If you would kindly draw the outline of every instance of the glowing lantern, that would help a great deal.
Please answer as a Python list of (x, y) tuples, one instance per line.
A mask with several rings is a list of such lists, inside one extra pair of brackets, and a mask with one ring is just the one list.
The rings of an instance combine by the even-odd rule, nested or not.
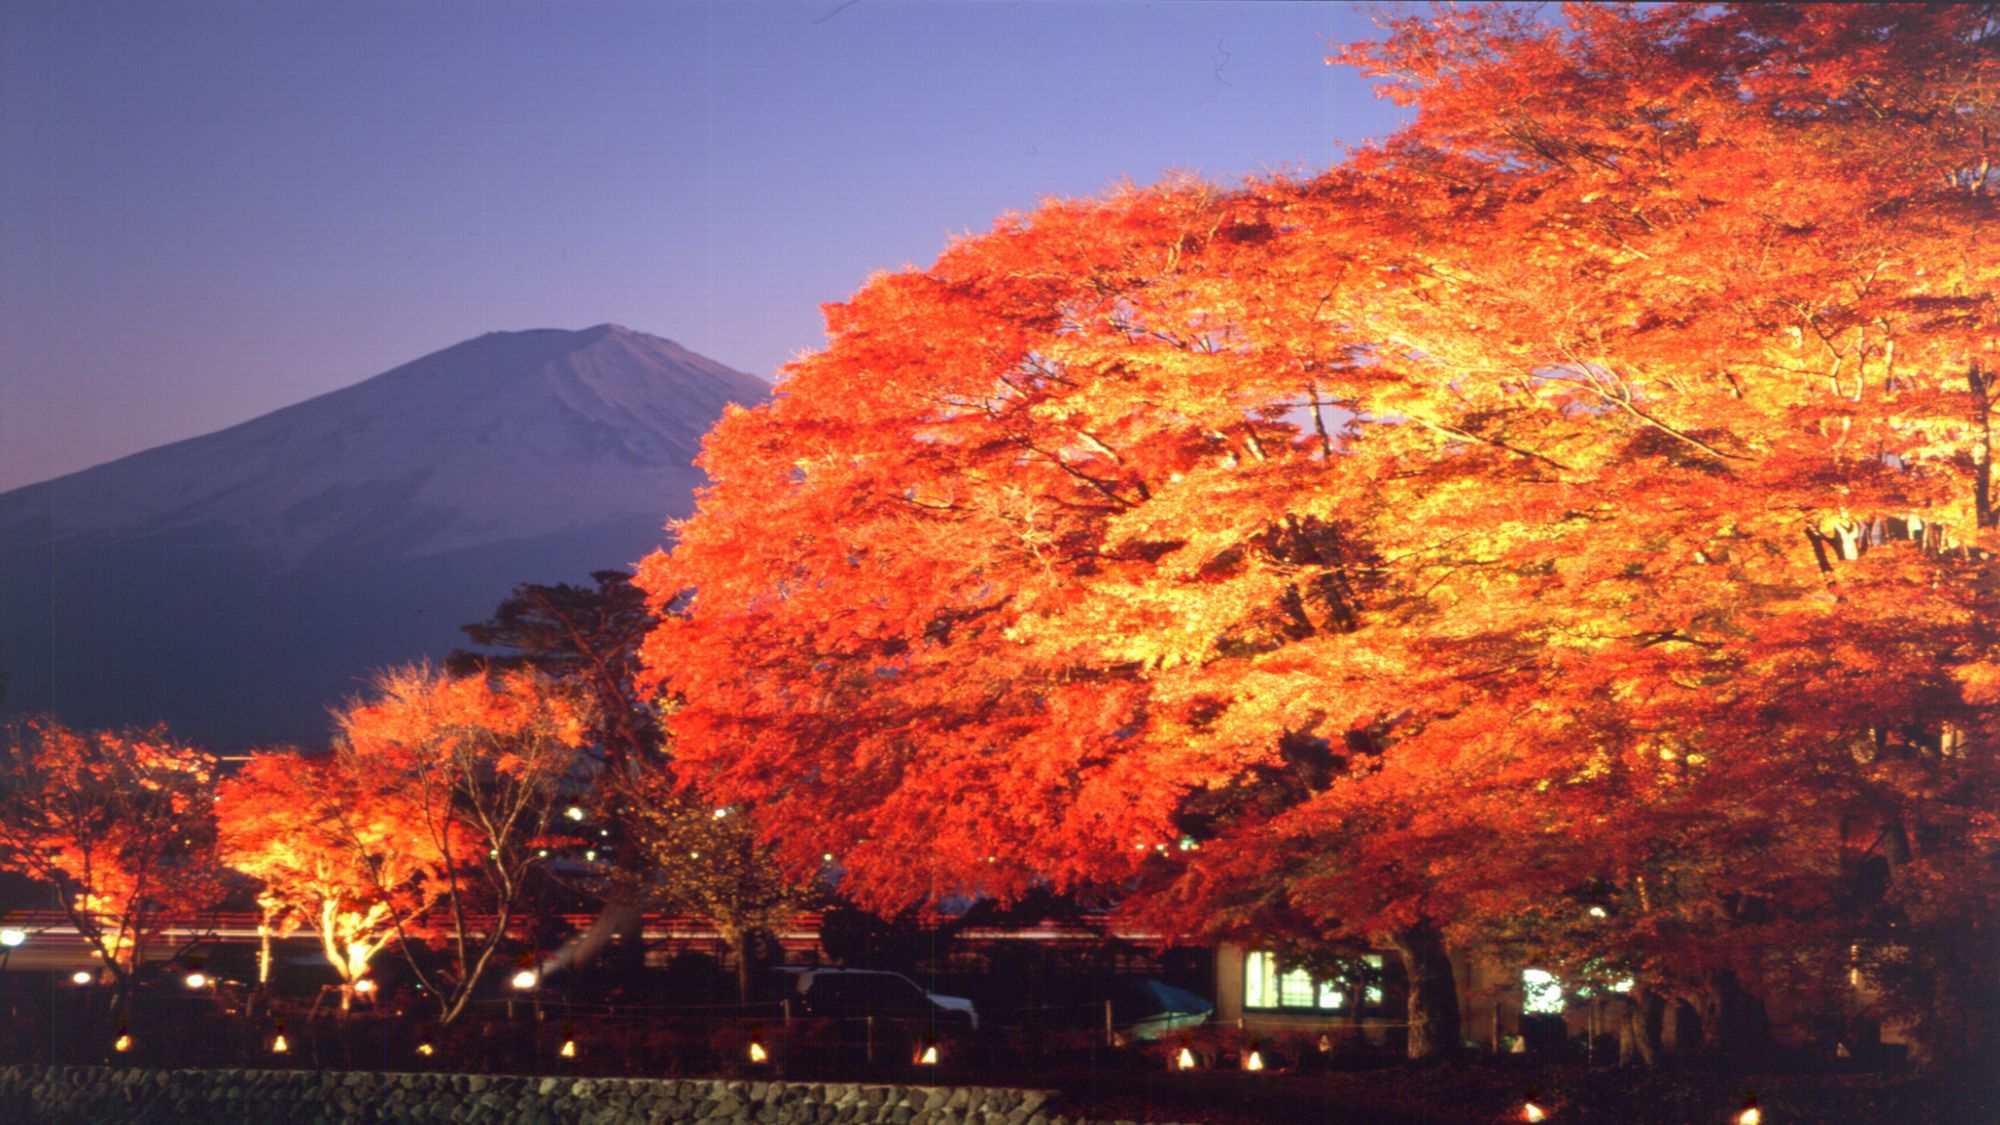
[(274, 1038), (271, 1049), (273, 1054), (284, 1054), (289, 1053), (289, 1046), (285, 1036), (281, 1031)]
[(122, 1053), (129, 1051), (132, 1045), (132, 1040), (129, 1034), (120, 1034), (114, 1042), (113, 1047), (114, 1051)]
[(434, 1048), (427, 1042), (418, 1044), (416, 1051), (417, 1054), (424, 1057), (431, 1057), (434, 1053)]
[(752, 1040), (748, 1048), (748, 1056), (751, 1063), (761, 1064), (769, 1061), (768, 1053), (760, 1042)]
[(1197, 1068), (1197, 1059), (1189, 1047), (1182, 1047), (1174, 1058), (1174, 1068), (1180, 1070), (1192, 1070)]
[(93, 977), (90, 972), (83, 970), (79, 970), (73, 973), (71, 979), (73, 983), (79, 986), (86, 986), (92, 983)]
[(576, 1057), (576, 1047), (573, 1039), (566, 1039), (563, 1043), (559, 1051), (559, 1056), (566, 1059), (570, 1059)]
[(1253, 1050), (1246, 1055), (1243, 1064), (1243, 1069), (1247, 1071), (1261, 1071), (1266, 1067), (1259, 1051)]
[(531, 970), (522, 970), (513, 976), (511, 983), (516, 990), (527, 990), (535, 988), (538, 983), (538, 974)]
[(1525, 1122), (1541, 1122), (1547, 1119), (1547, 1113), (1533, 1101), (1525, 1103), (1522, 1116)]
[(936, 1044), (927, 1044), (918, 1055), (915, 1061), (918, 1065), (936, 1066), (939, 1062), (939, 1053)]

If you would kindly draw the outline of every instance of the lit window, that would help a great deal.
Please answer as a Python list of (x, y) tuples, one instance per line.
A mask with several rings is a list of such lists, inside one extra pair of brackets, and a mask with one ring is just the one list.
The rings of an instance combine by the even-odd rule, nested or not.
[[(1333, 1012), (1348, 1010), (1349, 1002), (1347, 986), (1338, 980), (1315, 980), (1307, 969), (1294, 969), (1280, 974), (1277, 955), (1268, 951), (1251, 951), (1245, 955), (1244, 1006), (1249, 1009)], [(1379, 1006), (1384, 1000), (1382, 988), (1371, 982), (1363, 993), (1364, 1006)], [(1372, 976), (1379, 975), (1383, 959), (1376, 954), (1362, 957)]]
[(1522, 1009), (1525, 1014), (1536, 1015), (1560, 1015), (1565, 1007), (1564, 994), (1557, 978), (1552, 974), (1544, 970), (1530, 968), (1522, 971), (1523, 1000)]
[(1309, 973), (1303, 969), (1296, 969), (1284, 974), (1279, 980), (1279, 1006), (1284, 1007), (1308, 1008), (1316, 1007), (1314, 983)]

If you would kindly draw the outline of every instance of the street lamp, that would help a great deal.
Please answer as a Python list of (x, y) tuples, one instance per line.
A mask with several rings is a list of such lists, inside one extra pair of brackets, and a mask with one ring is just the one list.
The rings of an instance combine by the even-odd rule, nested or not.
[(14, 948), (24, 943), (27, 936), (25, 932), (17, 928), (9, 927), (0, 930), (0, 973), (4, 973), (11, 958), (11, 954)]

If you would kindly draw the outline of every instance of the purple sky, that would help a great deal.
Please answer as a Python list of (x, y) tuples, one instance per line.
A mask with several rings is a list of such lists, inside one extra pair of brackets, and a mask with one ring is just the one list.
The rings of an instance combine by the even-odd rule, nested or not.
[(871, 271), (929, 262), (954, 233), (986, 229), (999, 213), (1184, 168), (1216, 177), (1329, 164), (1339, 143), (1384, 134), (1397, 118), (1352, 71), (1323, 65), (1329, 44), (1372, 36), (1384, 5), (1228, 3), (816, 0), (785, 3), (173, 3), (0, 0), (0, 491), (221, 427), (344, 385), (485, 331), (622, 322), (767, 378), (791, 355), (822, 344), (818, 304), (846, 297)]

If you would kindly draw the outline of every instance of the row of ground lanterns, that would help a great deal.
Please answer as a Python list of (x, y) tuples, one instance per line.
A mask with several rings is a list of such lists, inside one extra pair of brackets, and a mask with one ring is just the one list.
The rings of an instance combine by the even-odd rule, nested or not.
[[(1532, 1090), (1522, 1107), (1519, 1117), (1523, 1122), (1538, 1123), (1550, 1121), (1550, 1113), (1535, 1100), (1540, 1095)], [(1754, 1096), (1747, 1098), (1744, 1107), (1732, 1119), (1732, 1125), (1762, 1125), (1762, 1115)], [(1171, 1067), (1182, 1072), (1202, 1069), (1191, 1047), (1182, 1047), (1171, 1059)], [(769, 1065), (772, 1056), (758, 1038), (753, 1037), (747, 1048), (747, 1060), (756, 1066)], [(941, 1060), (936, 1044), (925, 1044), (913, 1060), (916, 1065), (937, 1066)], [(562, 1060), (574, 1060), (579, 1052), (573, 1033), (567, 1033), (557, 1053)], [(278, 1055), (288, 1054), (290, 1049), (281, 1024), (272, 1040), (271, 1053)], [(1260, 1052), (1252, 1050), (1244, 1057), (1242, 1069), (1255, 1072), (1265, 1070)], [(117, 1053), (129, 1052), (134, 1044), (129, 1033), (122, 1029), (112, 1048)], [(417, 1045), (416, 1053), (427, 1058), (435, 1055), (435, 1049), (427, 1042)]]
[[(1170, 1057), (1170, 1067), (1181, 1072), (1201, 1069), (1200, 1061), (1191, 1047), (1183, 1046)], [(1539, 1095), (1531, 1092), (1520, 1113), (1523, 1122), (1536, 1123), (1548, 1121), (1551, 1114), (1535, 1100)], [(1747, 1098), (1743, 1108), (1733, 1119), (1733, 1125), (1762, 1125), (1762, 1115), (1754, 1097)], [(27, 940), (25, 932), (15, 928), (0, 929), (0, 959)], [(769, 1065), (772, 1056), (758, 1038), (753, 1037), (747, 1049), (747, 1060), (754, 1065)], [(539, 984), (539, 974), (530, 969), (515, 974), (510, 983), (516, 990), (534, 990)], [(913, 1060), (914, 1065), (937, 1066), (941, 1061), (936, 1043), (926, 1043)], [(1255, 1073), (1266, 1069), (1261, 1052), (1253, 1048), (1243, 1056), (1241, 1068)], [(576, 1041), (572, 1035), (566, 1035), (558, 1051), (559, 1058), (570, 1060), (577, 1057)], [(118, 1053), (128, 1053), (134, 1045), (130, 1034), (122, 1029), (111, 1048)], [(281, 1025), (272, 1041), (271, 1054), (288, 1054), (290, 1049)], [(197, 971), (188, 973), (183, 979), (187, 987), (196, 991), (207, 986), (206, 975)], [(365, 995), (374, 991), (376, 983), (365, 977), (353, 983), (354, 992)], [(87, 970), (78, 970), (71, 978), (76, 985), (88, 986), (97, 978)], [(432, 1057), (436, 1051), (428, 1042), (417, 1045), (416, 1054)]]

